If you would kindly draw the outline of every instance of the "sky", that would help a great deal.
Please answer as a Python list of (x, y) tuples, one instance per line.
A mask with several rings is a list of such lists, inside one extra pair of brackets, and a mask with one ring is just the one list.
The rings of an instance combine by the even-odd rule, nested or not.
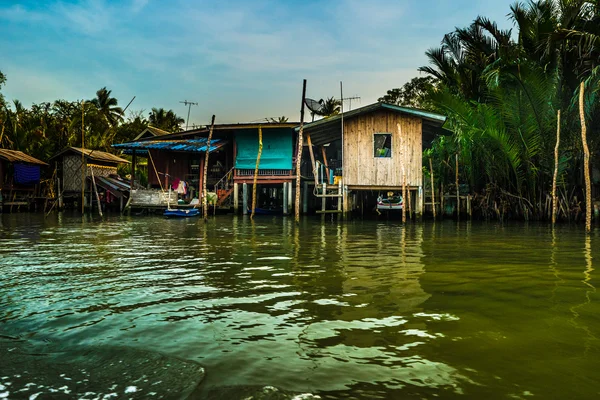
[(513, 27), (507, 15), (514, 0), (282, 0), (223, 0), (219, 1), (185, 0), (107, 0), (33, 1), (0, 0), (0, 70), (8, 77), (2, 92), (8, 100), (18, 99), (26, 106), (45, 101), (91, 99), (99, 88), (107, 87), (123, 108), (135, 96), (128, 110), (149, 112), (152, 107), (171, 109), (186, 119), (188, 109), (181, 101), (188, 100), (199, 104), (191, 107), (190, 124), (209, 124), (211, 115), (216, 114), (216, 123), (257, 122), (272, 117), (284, 116), (299, 122), (303, 79), (307, 79), (307, 97), (317, 99), (340, 95), (340, 80), (343, 84), (344, 97), (361, 97), (345, 104), (345, 110), (374, 103), (390, 89), (401, 86), (419, 73), (416, 68), (427, 64), (425, 50), (439, 45), (444, 34), (470, 24), (479, 14), (495, 20), (501, 28)]

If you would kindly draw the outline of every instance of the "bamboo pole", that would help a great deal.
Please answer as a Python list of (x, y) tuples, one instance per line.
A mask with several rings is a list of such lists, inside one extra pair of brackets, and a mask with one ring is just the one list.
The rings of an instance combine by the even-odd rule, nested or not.
[[(263, 146), (262, 139), (262, 127), (259, 125), (258, 129), (259, 143), (257, 158), (256, 163), (253, 183), (252, 204), (251, 215), (251, 219), (253, 219), (255, 212), (256, 205), (257, 189), (257, 180), (258, 174), (261, 155)], [(284, 203), (286, 202), (285, 197), (286, 197), (284, 194)]]
[(433, 215), (435, 221), (436, 218), (436, 214), (435, 197), (434, 176), (433, 168), (432, 163), (432, 159), (430, 155), (429, 160), (430, 169), (431, 187), (431, 196)]
[(84, 148), (85, 150), (84, 143), (84, 102), (82, 99), (82, 141), (81, 143), (82, 157), (81, 172), (82, 170), (81, 203), (81, 210), (82, 214), (84, 214), (84, 210), (85, 204), (84, 200), (85, 198), (85, 168), (84, 170), (85, 159)]
[(459, 180), (459, 173), (458, 156), (458, 152), (455, 156), (455, 171), (456, 169), (455, 178), (456, 189), (457, 209), (457, 222), (460, 218), (460, 201)]
[(404, 164), (402, 164), (402, 172), (403, 176), (402, 189), (402, 196), (403, 200), (402, 213), (402, 222), (405, 223), (406, 221), (406, 206), (407, 202), (406, 191), (406, 176)]
[[(295, 209), (295, 222), (299, 224), (300, 216), (300, 197), (301, 175), (301, 162), (303, 146), (303, 135), (304, 113), (305, 98), (306, 92), (306, 86), (307, 82), (305, 78), (303, 81), (302, 100), (300, 118), (300, 127), (299, 129), (298, 140), (296, 162), (296, 186)], [(252, 212), (254, 214), (254, 208)]]
[(99, 214), (102, 218), (103, 217), (103, 213), (102, 212), (100, 199), (96, 184), (95, 179), (93, 172), (93, 168), (91, 167), (89, 167), (90, 173), (92, 180), (93, 187), (95, 194), (97, 202)]
[(557, 210), (557, 203), (556, 186), (558, 173), (559, 155), (560, 133), (561, 111), (562, 110), (558, 110), (557, 115), (557, 133), (556, 144), (554, 152), (555, 164), (552, 187), (552, 222), (553, 226), (556, 222)]
[(591, 232), (592, 203), (591, 194), (590, 167), (589, 163), (590, 155), (586, 137), (587, 131), (585, 119), (584, 102), (584, 94), (585, 86), (584, 82), (581, 82), (579, 100), (579, 107), (581, 122), (581, 128), (582, 142), (584, 154), (584, 172), (586, 192), (586, 232)]
[(207, 141), (207, 146), (205, 156), (204, 165), (203, 188), (203, 193), (202, 191), (203, 198), (202, 203), (203, 201), (203, 217), (206, 222), (208, 218), (207, 193), (207, 177), (208, 163), (210, 151), (210, 146), (214, 129), (215, 115), (213, 115), (211, 120), (211, 124)]

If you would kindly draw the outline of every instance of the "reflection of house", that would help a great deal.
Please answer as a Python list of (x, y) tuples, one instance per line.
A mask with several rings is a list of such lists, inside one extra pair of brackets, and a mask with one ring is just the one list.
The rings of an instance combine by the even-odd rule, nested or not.
[[(93, 175), (96, 184), (102, 192), (104, 201), (112, 203), (113, 198), (119, 199), (121, 205), (123, 197), (129, 190), (129, 183), (119, 179), (117, 172), (118, 165), (129, 163), (129, 161), (109, 153), (97, 150), (83, 149), (70, 146), (51, 158), (57, 162), (58, 174), (61, 181), (60, 190), (64, 194), (66, 198), (76, 198), (81, 195), (82, 190), (84, 190), (85, 196), (85, 204), (90, 205), (93, 198), (91, 194), (93, 187), (91, 179)], [(81, 183), (85, 176), (85, 184)]]
[[(291, 183), (295, 177), (292, 172), (296, 123), (268, 123), (264, 124), (229, 124), (215, 125), (211, 142), (207, 173), (207, 190), (218, 194), (218, 205), (237, 208), (241, 198), (249, 198), (248, 184), (253, 184), (259, 143), (258, 138), (259, 128), (262, 133), (262, 150), (257, 181), (259, 188), (259, 205), (269, 205), (272, 201), (282, 208), (287, 208), (291, 201)], [(113, 146), (135, 156), (148, 158), (148, 179), (150, 187), (165, 191), (177, 181), (185, 181), (190, 188), (191, 196), (186, 197), (201, 196), (207, 140), (209, 129), (204, 128), (166, 135), (155, 136)]]
[(0, 149), (0, 212), (3, 206), (29, 206), (35, 196), (39, 194), (39, 186), (42, 166), (49, 165), (20, 151), (4, 149)]
[[(317, 151), (311, 154), (311, 165), (317, 161), (335, 170), (338, 175), (343, 175), (340, 196), (343, 200), (343, 211), (350, 211), (361, 206), (367, 191), (383, 193), (389, 191), (400, 192), (404, 183), (410, 192), (414, 209), (420, 214), (423, 208), (422, 151), (433, 139), (445, 121), (445, 116), (420, 110), (381, 103), (377, 103), (304, 125), (304, 134), (313, 146), (321, 147), (321, 151)], [(330, 183), (328, 178), (315, 181), (319, 191), (318, 197), (323, 195), (321, 183)], [(335, 198), (335, 193), (327, 195)]]

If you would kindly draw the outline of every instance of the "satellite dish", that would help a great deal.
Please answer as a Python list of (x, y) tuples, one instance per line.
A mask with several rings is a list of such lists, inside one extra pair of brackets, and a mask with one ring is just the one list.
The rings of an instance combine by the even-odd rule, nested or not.
[(309, 110), (314, 114), (319, 114), (322, 108), (322, 104), (318, 101), (309, 98), (305, 98), (305, 103)]

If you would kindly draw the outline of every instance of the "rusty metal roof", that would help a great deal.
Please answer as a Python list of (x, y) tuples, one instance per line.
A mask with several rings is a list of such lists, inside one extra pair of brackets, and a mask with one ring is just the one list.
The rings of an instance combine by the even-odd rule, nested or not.
[(12, 163), (24, 163), (42, 165), (47, 166), (48, 164), (44, 162), (26, 154), (20, 151), (4, 149), (0, 149), (0, 159), (2, 159)]
[[(127, 150), (146, 150), (150, 149), (155, 150), (162, 150), (178, 152), (206, 152), (207, 144), (207, 138), (198, 138), (196, 139), (164, 140), (150, 140), (117, 144), (113, 144), (112, 147)], [(214, 151), (225, 145), (227, 141), (220, 139), (212, 139), (210, 145), (210, 152)]]
[(74, 147), (68, 147), (51, 158), (53, 159), (61, 156), (66, 153), (72, 152), (80, 155), (83, 153), (86, 159), (89, 160), (98, 162), (113, 163), (117, 164), (124, 163), (130, 163), (130, 161), (124, 159), (117, 156), (113, 154), (97, 150), (85, 149)]

